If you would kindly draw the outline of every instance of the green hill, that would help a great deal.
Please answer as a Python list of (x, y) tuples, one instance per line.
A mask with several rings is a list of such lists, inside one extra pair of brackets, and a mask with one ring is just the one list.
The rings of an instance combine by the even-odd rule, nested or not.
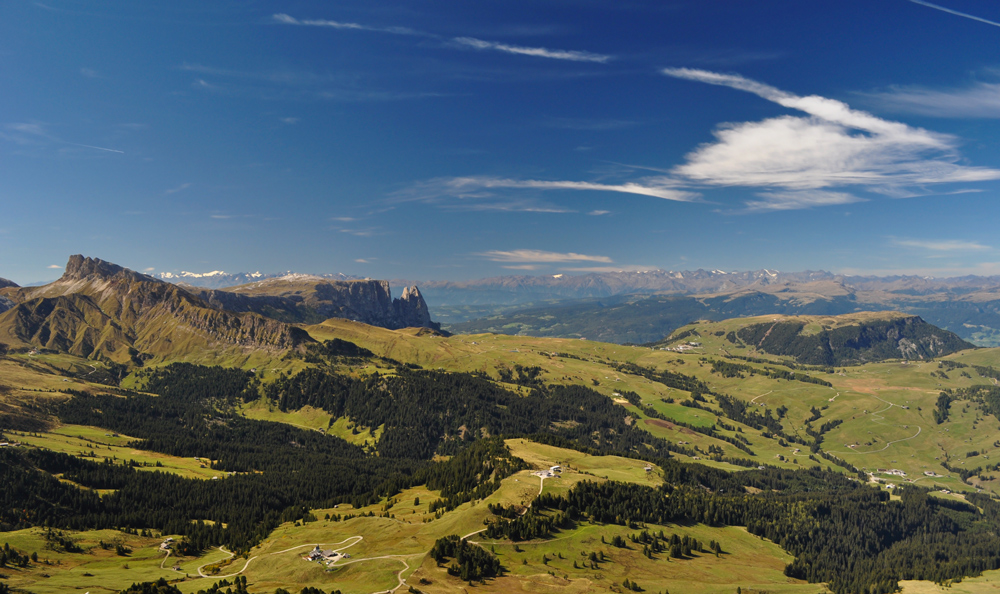
[(918, 317), (901, 315), (880, 319), (872, 319), (838, 327), (821, 326), (820, 330), (807, 329), (810, 320), (795, 320), (749, 325), (738, 330), (737, 336), (742, 342), (770, 354), (787, 356), (803, 364), (836, 366), (894, 359), (915, 360), (932, 358), (975, 347), (953, 333), (928, 324)]

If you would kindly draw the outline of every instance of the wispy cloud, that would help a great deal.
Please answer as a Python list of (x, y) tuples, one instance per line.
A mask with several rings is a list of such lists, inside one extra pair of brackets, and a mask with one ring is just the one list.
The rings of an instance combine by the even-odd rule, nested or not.
[(331, 217), (330, 219), (331, 221), (344, 222), (353, 222), (358, 220), (358, 219), (354, 217), (341, 216), (339, 217)]
[(373, 227), (367, 228), (343, 228), (337, 229), (337, 231), (359, 237), (370, 237), (378, 235), (385, 235), (387, 232), (381, 228)]
[(867, 201), (862, 198), (847, 193), (816, 190), (804, 190), (800, 191), (764, 192), (756, 194), (760, 200), (745, 201), (746, 210), (750, 212), (765, 211), (777, 211), (794, 210), (828, 206), (843, 205)]
[(63, 266), (55, 265), (50, 265), (46, 267), (49, 269), (61, 269), (62, 267)]
[(222, 88), (215, 84), (210, 83), (203, 79), (196, 79), (192, 84), (193, 88), (214, 91), (220, 90)]
[(79, 72), (83, 76), (89, 78), (100, 78), (99, 74), (96, 70), (89, 68), (80, 68)]
[(192, 183), (183, 183), (178, 186), (168, 189), (164, 191), (164, 195), (170, 195), (185, 190), (190, 187), (191, 187)]
[(611, 263), (612, 261), (609, 257), (580, 254), (572, 252), (562, 253), (538, 250), (520, 249), (509, 251), (503, 251), (495, 250), (476, 254), (493, 262), (534, 263), (556, 263), (579, 262), (590, 262)]
[(819, 96), (799, 96), (741, 76), (692, 69), (670, 68), (662, 72), (668, 76), (728, 87), (752, 93), (780, 105), (806, 113), (810, 117), (788, 116), (722, 126), (715, 133), (716, 141), (700, 147), (687, 156), (687, 162), (673, 169), (674, 177), (712, 186), (776, 187), (788, 190), (798, 190), (858, 186), (877, 191), (916, 185), (994, 180), (1000, 179), (1000, 170), (960, 165), (955, 137), (878, 118), (868, 113), (852, 109), (843, 102)]
[(965, 88), (944, 90), (915, 87), (895, 87), (885, 91), (863, 94), (864, 97), (874, 100), (880, 108), (900, 112), (947, 118), (1000, 118), (1000, 83), (978, 82)]
[(516, 189), (550, 191), (554, 190), (575, 191), (600, 191), (642, 195), (674, 201), (687, 202), (696, 201), (700, 194), (677, 188), (677, 182), (665, 177), (646, 178), (637, 182), (629, 182), (618, 184), (611, 184), (577, 181), (553, 180), (525, 180), (484, 176), (464, 177), (446, 178), (435, 180), (422, 185), (422, 189), (427, 193), (436, 192), (462, 198), (474, 198), (484, 196), (483, 192), (498, 189)]
[(429, 35), (406, 27), (377, 27), (364, 25), (356, 23), (321, 19), (297, 19), (287, 14), (274, 14), (272, 17), (273, 21), (280, 24), (306, 26), (326, 27), (335, 29), (369, 31), (404, 35), (427, 36)]
[[(900, 198), (978, 191), (974, 188), (945, 188), (945, 192), (927, 189), (934, 185), (1000, 180), (1000, 169), (965, 165), (958, 150), (959, 138), (877, 117), (837, 100), (814, 95), (800, 96), (742, 76), (687, 68), (669, 68), (662, 71), (667, 76), (742, 90), (805, 115), (783, 115), (761, 121), (723, 124), (715, 131), (715, 141), (701, 145), (686, 155), (683, 164), (665, 168), (626, 166), (627, 171), (606, 172), (599, 181), (521, 179), (480, 175), (435, 179), (422, 182), (396, 194), (397, 199), (423, 202), (473, 210), (535, 210), (539, 212), (566, 211), (548, 206), (544, 209), (510, 208), (510, 195), (517, 191), (597, 191), (646, 196), (680, 202), (702, 202), (701, 190), (716, 187), (740, 187), (758, 189), (755, 197), (745, 202), (743, 209), (728, 212), (772, 212), (845, 205), (869, 201), (857, 192)], [(636, 177), (641, 168), (657, 174)], [(608, 213), (604, 211), (589, 212), (593, 215)]]
[(508, 44), (500, 42), (483, 40), (470, 37), (455, 37), (448, 40), (444, 36), (420, 31), (405, 27), (381, 27), (349, 22), (320, 19), (299, 19), (287, 14), (282, 13), (272, 15), (272, 21), (279, 24), (288, 25), (322, 27), (334, 29), (364, 31), (423, 37), (446, 41), (455, 46), (469, 47), (480, 50), (496, 51), (511, 54), (579, 62), (606, 63), (612, 60), (612, 56), (579, 50), (552, 49), (543, 47), (532, 47)]
[(40, 146), (49, 144), (66, 145), (120, 154), (125, 154), (122, 150), (68, 141), (58, 137), (48, 131), (47, 126), (37, 123), (18, 122), (4, 125), (0, 131), (0, 138), (23, 146), (35, 145)]
[(466, 37), (458, 37), (453, 40), (455, 43), (481, 50), (490, 50), (514, 54), (570, 61), (585, 62), (607, 63), (613, 58), (608, 55), (598, 54), (585, 51), (552, 49), (541, 47), (532, 47), (518, 46)]
[(936, 252), (957, 252), (980, 251), (987, 251), (995, 249), (990, 246), (975, 242), (963, 240), (931, 240), (909, 239), (894, 239), (893, 243), (898, 246), (912, 248), (916, 248)]
[(569, 272), (611, 273), (618, 272), (634, 272), (654, 270), (655, 267), (635, 265), (627, 265), (623, 266), (605, 266), (583, 267), (562, 267), (558, 270)]
[(156, 270), (155, 267), (148, 267), (143, 269), (143, 272), (152, 272)]
[(611, 211), (605, 210), (594, 210), (587, 213), (587, 214), (591, 216), (599, 216), (606, 215), (611, 213)]
[(285, 118), (280, 118), (280, 122), (291, 125), (297, 124), (300, 120), (300, 118), (296, 117), (283, 117)]
[(993, 26), (1000, 27), (1000, 23), (966, 13), (951, 9), (922, 0), (908, 0), (912, 3), (927, 7), (957, 16), (969, 19)]
[(451, 210), (467, 212), (495, 212), (518, 213), (563, 214), (576, 213), (576, 210), (566, 208), (538, 201), (518, 199), (512, 200), (498, 198), (485, 201), (465, 201), (448, 203), (445, 207)]

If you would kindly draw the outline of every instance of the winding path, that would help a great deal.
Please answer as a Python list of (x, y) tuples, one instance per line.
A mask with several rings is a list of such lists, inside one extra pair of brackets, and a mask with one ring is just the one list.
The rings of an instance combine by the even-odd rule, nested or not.
[(166, 555), (161, 563), (160, 568), (161, 569), (165, 569), (164, 565), (166, 561), (169, 557), (172, 551), (169, 549), (160, 549), (166, 551)]
[(876, 450), (861, 452), (853, 450), (837, 453), (850, 454), (867, 454), (881, 452), (887, 449), (892, 445), (896, 443), (907, 441), (916, 438), (921, 433), (922, 429), (920, 426), (917, 426), (917, 432), (912, 436), (905, 438), (888, 442), (886, 444), (883, 448)]
[(394, 588), (387, 590), (379, 590), (372, 594), (390, 594), (407, 584), (402, 574), (410, 569), (409, 563), (405, 559), (416, 557), (422, 557), (427, 553), (417, 553), (406, 555), (387, 555), (354, 560), (343, 563), (330, 565), (330, 567), (337, 568), (357, 563), (382, 559), (392, 559), (400, 561), (405, 566), (396, 574), (398, 583)]
[[(244, 572), (252, 561), (261, 555), (257, 555), (248, 559), (241, 570), (230, 574), (221, 576), (217, 575), (207, 575), (203, 572), (203, 568), (214, 563), (208, 563), (198, 567), (198, 573), (200, 577), (220, 579), (232, 577), (240, 574)], [(333, 544), (334, 547), (344, 544), (350, 540), (355, 539), (352, 543), (333, 551), (337, 552), (355, 545), (362, 541), (363, 537), (359, 535), (348, 538), (338, 543)], [(268, 553), (263, 556), (271, 556), (285, 553), (306, 547), (320, 546), (323, 542), (318, 544), (308, 544), (300, 545), (272, 553)], [(229, 559), (233, 558), (235, 554), (225, 550), (221, 545), (218, 549), (230, 555)]]
[(751, 403), (755, 403), (757, 399), (772, 393), (774, 391), (772, 390), (768, 391), (768, 392), (757, 396), (750, 401)]
[[(886, 400), (874, 394), (868, 393), (862, 393), (866, 396), (869, 396), (882, 402), (888, 405), (883, 409), (871, 413), (871, 421), (876, 424), (882, 425), (886, 425), (885, 418), (882, 414), (894, 407), (904, 408), (902, 406)], [(922, 427), (917, 425), (917, 432), (912, 436), (905, 438), (887, 442), (883, 448), (877, 450), (861, 451), (850, 449), (846, 451), (841, 451), (835, 452), (841, 454), (868, 454), (881, 452), (886, 450), (893, 444), (911, 440), (919, 436), (922, 431)]]

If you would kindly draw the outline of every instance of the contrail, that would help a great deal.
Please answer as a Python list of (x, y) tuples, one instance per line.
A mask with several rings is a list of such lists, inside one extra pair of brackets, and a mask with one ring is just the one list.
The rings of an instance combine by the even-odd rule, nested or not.
[(76, 143), (68, 142), (68, 144), (81, 147), (88, 148), (110, 152), (118, 153), (121, 154), (125, 154), (125, 152), (120, 150), (113, 149), (95, 146)]
[(954, 15), (966, 18), (994, 26), (1000, 27), (1000, 23), (992, 21), (979, 17), (940, 6), (921, 0), (909, 0), (910, 2), (931, 8)]

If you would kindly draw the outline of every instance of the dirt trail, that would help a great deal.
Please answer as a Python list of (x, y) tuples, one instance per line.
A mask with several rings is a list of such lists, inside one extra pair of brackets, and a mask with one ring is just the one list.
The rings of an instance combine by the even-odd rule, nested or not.
[(403, 573), (410, 569), (409, 563), (405, 559), (416, 557), (423, 557), (426, 553), (417, 553), (406, 555), (387, 555), (354, 560), (339, 564), (332, 565), (332, 567), (342, 567), (353, 564), (368, 561), (383, 559), (392, 559), (400, 561), (404, 567), (396, 574), (398, 582), (397, 586), (388, 590), (379, 590), (371, 594), (391, 594), (395, 592), (406, 584), (405, 578), (403, 578)]
[(771, 332), (777, 324), (779, 322), (775, 322), (766, 332), (765, 334), (759, 342), (756, 347), (758, 350), (760, 347), (770, 334)]
[[(206, 578), (222, 579), (232, 577), (240, 574), (244, 572), (252, 561), (261, 556), (257, 555), (248, 559), (241, 570), (230, 574), (221, 576), (217, 575), (207, 575), (203, 573), (203, 568), (211, 564), (211, 563), (203, 565), (198, 568), (198, 572), (199, 576)], [(337, 547), (353, 539), (356, 539), (348, 545), (338, 548), (332, 549), (337, 552), (355, 545), (362, 541), (364, 537), (357, 535), (346, 539), (338, 543), (333, 543), (332, 546)], [(306, 547), (311, 547), (320, 546), (325, 543), (309, 544), (299, 545), (286, 549), (272, 553), (268, 553), (263, 556), (271, 556), (285, 553)], [(230, 559), (234, 557), (234, 553), (225, 550), (223, 546), (218, 549), (230, 555)]]

